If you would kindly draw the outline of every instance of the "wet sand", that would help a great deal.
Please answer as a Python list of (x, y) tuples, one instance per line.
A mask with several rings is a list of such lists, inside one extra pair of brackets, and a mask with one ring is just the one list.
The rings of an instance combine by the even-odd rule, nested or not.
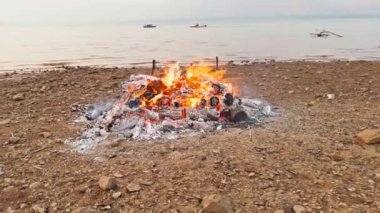
[[(70, 145), (62, 143), (65, 139), (77, 137), (81, 134), (83, 125), (73, 123), (79, 113), (71, 111), (71, 105), (76, 103), (87, 104), (117, 96), (120, 90), (120, 82), (135, 73), (150, 73), (150, 69), (71, 67), (62, 70), (36, 73), (0, 75), (0, 213), (11, 209), (29, 213), (34, 205), (52, 212), (72, 211), (80, 207), (117, 212), (196, 212), (202, 208), (201, 201), (203, 197), (212, 194), (220, 194), (230, 197), (236, 212), (271, 212), (299, 205), (311, 212), (356, 212), (362, 210), (376, 212), (380, 210), (380, 190), (377, 186), (380, 182), (380, 147), (376, 145), (358, 145), (355, 141), (355, 135), (363, 129), (380, 128), (380, 62), (299, 62), (281, 62), (257, 63), (252, 65), (228, 67), (228, 76), (237, 79), (243, 93), (252, 97), (261, 97), (278, 107), (280, 113), (268, 122), (249, 130), (244, 128), (234, 128), (221, 132), (177, 140), (139, 141), (116, 140), (99, 147), (95, 153), (87, 154), (72, 153)], [(110, 176), (117, 180), (118, 188), (110, 191), (99, 189), (98, 182), (99, 176)], [(131, 183), (140, 185), (136, 192), (128, 192)], [(326, 94), (334, 94), (335, 98), (329, 101)], [(120, 197), (113, 196), (115, 192), (122, 192)], [(22, 94), (16, 101), (15, 95)]]

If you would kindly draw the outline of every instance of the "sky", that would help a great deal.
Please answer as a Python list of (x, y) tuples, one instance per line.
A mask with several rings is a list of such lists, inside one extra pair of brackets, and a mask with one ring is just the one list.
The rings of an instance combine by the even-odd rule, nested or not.
[(42, 24), (47, 23), (64, 24), (87, 23), (109, 23), (133, 21), (150, 21), (183, 19), (194, 20), (203, 20), (213, 18), (245, 18), (289, 16), (380, 16), (380, 0), (0, 0), (0, 23), (7, 23), (26, 24), (35, 23)]

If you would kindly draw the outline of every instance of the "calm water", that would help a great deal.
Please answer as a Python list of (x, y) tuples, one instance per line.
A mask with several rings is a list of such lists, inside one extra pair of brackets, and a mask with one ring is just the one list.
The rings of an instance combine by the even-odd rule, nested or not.
[[(142, 24), (131, 24), (107, 26), (22, 26), (0, 26), (0, 70), (7, 70), (31, 68), (38, 68), (57, 63), (65, 63), (73, 65), (130, 66), (143, 65), (153, 59), (161, 61), (170, 60), (177, 60), (185, 62), (218, 56), (224, 60), (257, 60), (270, 59), (283, 60), (306, 59), (351, 59), (380, 60), (380, 18), (345, 19), (262, 19), (246, 21), (211, 21), (206, 23), (210, 27), (202, 29), (189, 28), (190, 22), (164, 23), (156, 23), (159, 28), (151, 29), (143, 29)], [(344, 38), (311, 38), (308, 34), (317, 30), (325, 29), (341, 34)]]

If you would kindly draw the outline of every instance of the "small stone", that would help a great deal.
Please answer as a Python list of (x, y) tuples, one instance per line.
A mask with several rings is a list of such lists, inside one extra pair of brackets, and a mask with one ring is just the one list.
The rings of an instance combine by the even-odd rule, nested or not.
[(121, 196), (122, 193), (120, 192), (116, 192), (112, 194), (112, 198), (117, 199)]
[(175, 161), (181, 159), (182, 155), (179, 151), (173, 151), (173, 152), (169, 154), (169, 157), (170, 159)]
[(12, 144), (15, 144), (19, 142), (20, 140), (20, 138), (15, 136), (13, 136), (9, 138), (8, 142)]
[(0, 176), (4, 175), (4, 172), (2, 168), (0, 166)]
[(104, 211), (110, 210), (113, 208), (109, 205), (104, 205), (106, 206), (101, 206), (100, 209)]
[(105, 157), (99, 156), (97, 157), (96, 158), (95, 156), (94, 161), (98, 163), (102, 163), (106, 161), (107, 159)]
[(127, 188), (128, 192), (137, 192), (141, 190), (141, 188), (139, 184), (137, 184), (131, 183), (127, 185)]
[(154, 184), (153, 183), (152, 181), (145, 180), (143, 180), (139, 182), (141, 185), (149, 186)]
[(283, 210), (275, 210), (274, 213), (285, 213), (285, 211)]
[(291, 90), (287, 92), (290, 94), (294, 94), (294, 92), (295, 91)]
[(284, 207), (284, 212), (287, 213), (295, 213), (292, 206), (287, 205), (287, 206)]
[(25, 203), (21, 203), (20, 205), (20, 209), (25, 209), (27, 206), (27, 204)]
[(78, 186), (75, 188), (75, 192), (76, 191), (79, 193), (83, 194), (87, 191), (85, 190), (88, 190), (88, 186), (86, 184), (82, 184)]
[(220, 150), (215, 149), (211, 151), (213, 152), (211, 153), (216, 154), (220, 154)]
[(97, 213), (99, 212), (91, 208), (87, 207), (81, 207), (76, 209), (75, 208), (72, 212), (71, 210), (71, 213)]
[(19, 93), (15, 95), (11, 98), (15, 101), (20, 101), (25, 99), (25, 98), (24, 94), (20, 93)]
[(169, 147), (170, 150), (174, 151), (175, 149), (175, 147), (172, 143)]
[(255, 176), (256, 174), (253, 172), (252, 172), (248, 174), (248, 177), (251, 178)]
[(99, 179), (98, 183), (99, 187), (104, 190), (113, 189), (117, 188), (117, 183), (115, 179), (110, 177), (104, 176), (103, 176)]
[(357, 134), (357, 142), (363, 144), (373, 144), (380, 143), (380, 129), (367, 129)]
[(65, 142), (61, 139), (55, 139), (54, 142), (60, 144)]
[(6, 192), (13, 192), (17, 190), (15, 186), (7, 186), (9, 187), (6, 187), (1, 191)]
[(48, 132), (43, 132), (39, 134), (41, 135), (39, 136), (45, 137), (43, 138), (48, 138), (52, 136), (52, 134)]
[(293, 206), (293, 209), (295, 213), (304, 213), (306, 209), (302, 206), (300, 205), (297, 205)]
[(118, 163), (121, 165), (124, 165), (128, 163), (129, 162), (125, 159), (120, 159)]
[(328, 94), (326, 95), (328, 100), (331, 100), (335, 99), (335, 94)]
[(10, 178), (4, 178), (4, 182), (8, 184), (11, 184), (13, 180)]
[(39, 188), (43, 185), (39, 182), (35, 182), (29, 185), (29, 189), (34, 190)]
[(305, 105), (308, 107), (314, 106), (315, 105), (315, 101), (312, 101), (308, 103)]
[(333, 160), (336, 161), (342, 161), (345, 159), (343, 157), (337, 154), (333, 154), (329, 157)]
[(10, 123), (12, 121), (10, 119), (7, 119), (0, 121), (0, 127), (2, 125), (6, 125)]
[(6, 211), (8, 213), (16, 213), (19, 212), (13, 209), (11, 208), (13, 207), (8, 207)]
[(202, 199), (202, 208), (200, 212), (203, 213), (212, 213), (216, 212), (221, 213), (230, 213), (234, 212), (232, 201), (227, 197), (226, 197), (219, 195), (208, 195)]
[(34, 204), (31, 208), (31, 212), (36, 213), (46, 213), (47, 212), (46, 208), (40, 206), (35, 204), (35, 206)]
[(197, 209), (198, 208), (194, 205), (182, 206), (178, 205), (176, 208), (177, 211), (173, 211), (175, 212), (186, 213), (194, 213), (198, 212)]
[(115, 172), (117, 173), (114, 173), (114, 177), (118, 178), (122, 178), (123, 176), (124, 175), (119, 172)]

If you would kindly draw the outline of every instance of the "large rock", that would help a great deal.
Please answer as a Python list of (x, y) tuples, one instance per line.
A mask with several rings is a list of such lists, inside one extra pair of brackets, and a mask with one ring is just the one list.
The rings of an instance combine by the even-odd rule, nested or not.
[(371, 144), (380, 143), (380, 129), (367, 129), (357, 134), (357, 142), (363, 144)]
[(99, 187), (104, 190), (112, 189), (116, 189), (117, 187), (117, 183), (115, 179), (107, 176), (103, 176), (99, 179), (98, 183)]
[(23, 93), (19, 93), (15, 95), (11, 98), (15, 101), (20, 101), (25, 99), (25, 97)]
[(200, 212), (203, 213), (234, 213), (232, 201), (227, 197), (219, 195), (208, 195), (202, 199), (202, 207), (203, 207)]

